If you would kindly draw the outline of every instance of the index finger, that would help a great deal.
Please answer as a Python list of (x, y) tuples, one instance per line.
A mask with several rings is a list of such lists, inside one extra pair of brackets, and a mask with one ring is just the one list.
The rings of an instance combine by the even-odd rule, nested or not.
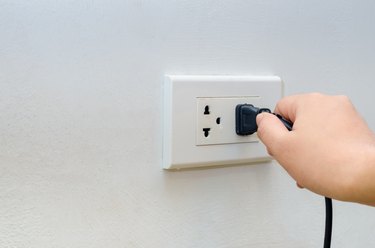
[(293, 96), (288, 96), (281, 99), (277, 104), (274, 111), (275, 113), (280, 115), (284, 117), (286, 119), (292, 121), (290, 122), (294, 122), (296, 118), (298, 106), (298, 103), (302, 95), (291, 95)]

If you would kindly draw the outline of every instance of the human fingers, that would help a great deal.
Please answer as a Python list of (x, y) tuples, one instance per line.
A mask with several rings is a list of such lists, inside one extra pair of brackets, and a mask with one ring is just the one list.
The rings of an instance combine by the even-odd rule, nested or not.
[(284, 142), (282, 142), (285, 135), (289, 132), (285, 126), (282, 123), (275, 115), (267, 113), (258, 114), (256, 121), (258, 126), (257, 135), (265, 145), (270, 155), (275, 156), (279, 156), (279, 152), (280, 148)]

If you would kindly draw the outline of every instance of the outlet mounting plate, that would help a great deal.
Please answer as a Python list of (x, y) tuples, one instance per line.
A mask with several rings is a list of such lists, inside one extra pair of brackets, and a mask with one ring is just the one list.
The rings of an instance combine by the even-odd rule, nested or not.
[(260, 107), (274, 108), (276, 103), (282, 97), (282, 80), (276, 76), (202, 76), (180, 75), (166, 75), (164, 85), (164, 112), (163, 135), (163, 169), (177, 169), (221, 165), (242, 164), (270, 160), (265, 148), (255, 134), (248, 136), (238, 136), (235, 131), (235, 105), (242, 103), (248, 103)]

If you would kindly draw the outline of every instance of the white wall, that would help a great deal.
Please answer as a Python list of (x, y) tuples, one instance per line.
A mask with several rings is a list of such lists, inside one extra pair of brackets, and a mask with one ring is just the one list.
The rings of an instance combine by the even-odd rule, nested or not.
[[(214, 247), (322, 247), (324, 219), (324, 201), (322, 197), (296, 188), (294, 183), (276, 163), (170, 173), (161, 170), (161, 87), (164, 73), (201, 74), (277, 74), (285, 80), (285, 94), (312, 91), (348, 94), (371, 126), (375, 130), (374, 100), (375, 30), (375, 2), (370, 0), (356, 1), (246, 0), (124, 1), (31, 1), (1, 0), (0, 5), (0, 247)], [(333, 247), (374, 247), (375, 210), (371, 208), (354, 204), (334, 202), (334, 224)]]

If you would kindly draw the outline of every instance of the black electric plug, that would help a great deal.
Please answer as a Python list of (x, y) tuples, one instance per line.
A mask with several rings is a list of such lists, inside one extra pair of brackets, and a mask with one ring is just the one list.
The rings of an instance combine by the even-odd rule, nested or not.
[[(258, 108), (254, 106), (251, 104), (238, 104), (236, 107), (236, 133), (239, 135), (243, 136), (250, 135), (256, 132), (257, 132), (258, 127), (256, 121), (256, 116), (260, 113), (264, 112), (271, 113), (271, 110), (267, 108)], [(276, 114), (273, 114), (279, 118), (279, 119), (289, 131), (291, 131), (293, 126), (293, 124), (284, 118), (280, 115)]]
[(257, 130), (256, 118), (258, 110), (259, 109), (250, 104), (240, 104), (236, 106), (236, 133), (239, 135), (250, 135), (256, 132)]

